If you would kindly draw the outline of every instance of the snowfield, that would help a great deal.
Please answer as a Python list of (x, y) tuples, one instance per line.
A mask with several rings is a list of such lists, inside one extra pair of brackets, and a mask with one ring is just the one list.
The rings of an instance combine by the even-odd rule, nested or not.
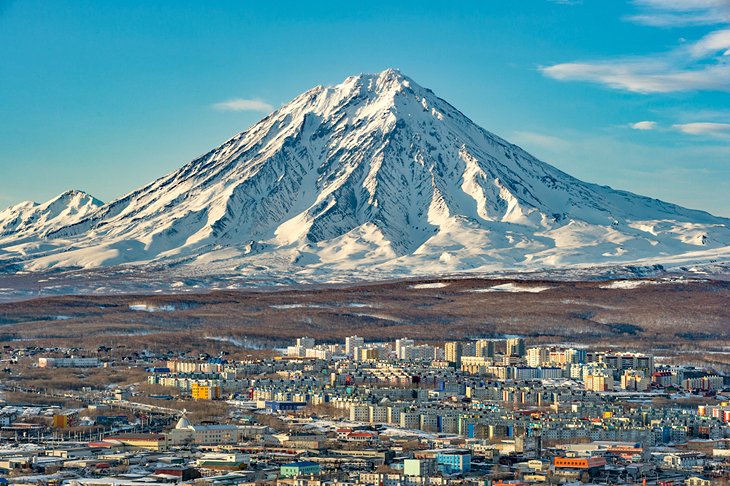
[(416, 284), (409, 286), (409, 288), (414, 289), (433, 289), (444, 288), (448, 286), (448, 283), (438, 282), (434, 282), (436, 283), (428, 283)]
[[(100, 268), (171, 269), (179, 278), (234, 274), (245, 279), (279, 277), (293, 281), (341, 282), (366, 276), (381, 278), (473, 272), (530, 271), (617, 265), (705, 265), (727, 260), (730, 255), (730, 220), (702, 212), (576, 179), (480, 127), (435, 94), (394, 69), (380, 73), (354, 76), (335, 86), (312, 88), (215, 149), (173, 172), (106, 205), (81, 191), (72, 191), (44, 204), (24, 203), (0, 212), (0, 270), (11, 273)], [(228, 288), (240, 288), (241, 282), (228, 282)], [(505, 288), (484, 291), (519, 291)]]
[(484, 292), (519, 292), (538, 293), (547, 290), (551, 289), (553, 287), (541, 286), (535, 286), (519, 285), (512, 283), (507, 283), (494, 286), (489, 288), (483, 289), (477, 289), (469, 290), (469, 292), (483, 293)]
[(689, 280), (678, 280), (675, 279), (671, 280), (616, 280), (604, 285), (601, 285), (600, 288), (605, 289), (619, 289), (623, 290), (630, 289), (634, 289), (648, 285), (658, 285), (672, 283), (672, 284), (683, 283), (689, 283)]

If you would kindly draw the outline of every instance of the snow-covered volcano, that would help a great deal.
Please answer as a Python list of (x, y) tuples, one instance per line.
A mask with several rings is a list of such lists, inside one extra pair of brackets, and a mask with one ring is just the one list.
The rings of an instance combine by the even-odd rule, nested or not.
[(476, 270), (559, 268), (575, 265), (702, 260), (730, 253), (730, 220), (656, 200), (577, 180), (478, 126), (452, 106), (394, 69), (377, 74), (354, 76), (333, 87), (314, 87), (215, 149), (174, 172), (115, 201), (67, 219), (66, 224), (40, 227), (24, 219), (22, 232), (0, 221), (0, 259), (29, 270), (154, 262), (198, 272), (295, 273), (370, 272), (404, 275)]

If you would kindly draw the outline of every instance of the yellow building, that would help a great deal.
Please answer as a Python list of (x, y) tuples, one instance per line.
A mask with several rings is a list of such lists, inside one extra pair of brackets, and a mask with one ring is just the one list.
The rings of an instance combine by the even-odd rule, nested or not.
[(486, 373), (487, 369), (492, 363), (492, 359), (490, 358), (479, 356), (461, 356), (461, 370), (467, 373), (474, 374), (482, 374)]
[(54, 429), (58, 429), (67, 428), (69, 425), (68, 420), (68, 416), (66, 415), (58, 414), (53, 416), (53, 427)]
[(374, 348), (360, 348), (360, 361), (373, 361), (379, 359), (379, 350)]
[(445, 356), (446, 361), (457, 364), (455, 365), (460, 367), (463, 353), (462, 343), (458, 342), (446, 342), (444, 346)]
[(586, 390), (595, 391), (612, 391), (614, 386), (613, 377), (609, 373), (600, 371), (586, 375), (584, 379), (584, 386)]
[(648, 391), (650, 380), (642, 370), (626, 370), (621, 377), (621, 388), (625, 390), (636, 391)]
[(476, 341), (475, 345), (476, 347), (476, 356), (481, 357), (488, 357), (493, 358), (495, 355), (495, 344), (493, 340), (481, 339)]
[(199, 385), (193, 382), (191, 389), (192, 398), (196, 400), (200, 399), (207, 400), (221, 399), (221, 393), (220, 386), (206, 385)]
[(526, 352), (525, 341), (523, 338), (510, 338), (506, 340), (506, 356), (516, 356), (521, 357), (525, 356)]

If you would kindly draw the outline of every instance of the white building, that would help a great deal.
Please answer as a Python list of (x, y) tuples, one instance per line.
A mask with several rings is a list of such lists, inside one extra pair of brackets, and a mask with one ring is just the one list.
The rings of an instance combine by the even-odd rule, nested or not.
[(549, 357), (549, 350), (544, 347), (532, 347), (527, 349), (526, 359), (527, 361), (527, 366), (532, 367), (537, 367), (541, 366), (548, 361)]
[(313, 348), (315, 345), (315, 340), (312, 338), (308, 337), (304, 336), (306, 337), (297, 338), (296, 345), (296, 346), (300, 346), (306, 348), (304, 349)]
[(166, 434), (168, 444), (173, 446), (194, 444), (199, 445), (212, 445), (235, 444), (246, 438), (264, 435), (267, 429), (265, 426), (239, 426), (228, 424), (202, 425), (192, 425), (185, 417), (181, 417), (176, 425), (176, 427)]
[(370, 422), (370, 407), (366, 405), (355, 405), (353, 404), (350, 408), (350, 420), (354, 422)]
[(347, 356), (354, 357), (355, 348), (360, 348), (364, 346), (364, 338), (356, 336), (350, 336), (345, 339), (345, 352)]
[(39, 358), (38, 365), (41, 368), (88, 368), (101, 366), (98, 358), (77, 357), (73, 356), (69, 358)]

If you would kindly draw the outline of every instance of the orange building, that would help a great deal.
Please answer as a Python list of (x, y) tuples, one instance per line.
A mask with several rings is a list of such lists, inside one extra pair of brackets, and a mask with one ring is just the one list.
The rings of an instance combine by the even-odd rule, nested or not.
[(68, 416), (66, 415), (61, 414), (57, 414), (52, 417), (54, 418), (52, 422), (54, 430), (55, 429), (60, 429), (67, 428), (69, 425)]
[(210, 400), (221, 399), (221, 393), (220, 386), (213, 386), (199, 385), (194, 383), (191, 388), (191, 392), (192, 398), (196, 400), (201, 399)]
[(556, 469), (560, 468), (579, 469), (585, 469), (602, 468), (607, 464), (606, 460), (602, 457), (581, 458), (577, 458), (555, 457), (553, 464)]

